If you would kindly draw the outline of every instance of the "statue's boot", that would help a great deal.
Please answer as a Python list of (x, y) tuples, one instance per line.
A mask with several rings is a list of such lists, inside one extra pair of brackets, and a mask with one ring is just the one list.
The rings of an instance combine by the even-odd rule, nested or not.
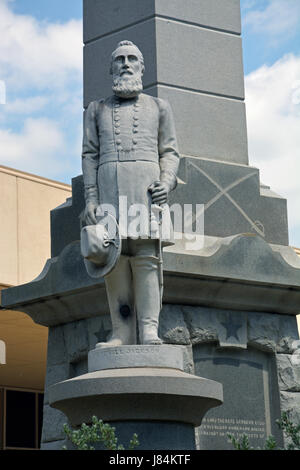
[(121, 255), (119, 260), (116, 266), (110, 274), (105, 277), (105, 281), (108, 301), (109, 305), (112, 325), (112, 333), (110, 338), (107, 342), (99, 343), (95, 347), (110, 347), (133, 344), (136, 344), (136, 317), (134, 309), (132, 286), (132, 275), (128, 256)]
[(136, 256), (131, 258), (131, 262), (133, 277), (135, 304), (137, 314), (139, 331), (140, 344), (162, 344), (162, 340), (158, 336), (159, 317), (161, 306), (159, 276), (159, 267), (158, 258), (154, 256)]

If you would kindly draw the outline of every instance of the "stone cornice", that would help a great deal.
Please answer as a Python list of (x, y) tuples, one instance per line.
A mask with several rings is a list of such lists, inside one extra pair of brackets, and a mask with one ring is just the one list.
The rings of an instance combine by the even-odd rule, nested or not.
[[(283, 247), (283, 254), (275, 251), (259, 236), (242, 234), (226, 239), (220, 239), (213, 245), (193, 253), (185, 253), (177, 247), (168, 248), (164, 254), (164, 303), (187, 305), (195, 305), (253, 312), (264, 312), (297, 315), (300, 311), (300, 261), (292, 248)], [(52, 326), (101, 315), (109, 312), (103, 279), (97, 280), (90, 278), (86, 272), (80, 250), (80, 242), (73, 242), (65, 248), (59, 257), (48, 260), (40, 276), (30, 283), (2, 291), (2, 308), (22, 311), (30, 315), (35, 322), (47, 326)]]

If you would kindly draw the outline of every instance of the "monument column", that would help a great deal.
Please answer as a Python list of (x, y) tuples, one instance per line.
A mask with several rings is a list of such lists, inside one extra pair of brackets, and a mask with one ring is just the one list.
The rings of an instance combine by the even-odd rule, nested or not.
[(146, 93), (168, 99), (174, 111), (180, 154), (244, 164), (248, 163), (246, 122), (244, 98), (244, 83), (241, 36), (240, 4), (239, 0), (152, 0), (143, 1), (135, 0), (112, 2), (108, 0), (84, 0), (84, 104), (86, 108), (91, 101), (109, 96), (111, 92), (111, 85), (108, 71), (103, 69), (103, 64), (109, 64), (109, 52), (123, 39), (131, 40), (143, 51), (146, 67), (144, 78), (144, 88)]

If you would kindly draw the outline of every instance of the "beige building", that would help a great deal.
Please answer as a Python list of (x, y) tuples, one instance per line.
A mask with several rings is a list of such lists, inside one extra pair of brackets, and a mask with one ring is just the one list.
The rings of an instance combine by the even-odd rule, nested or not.
[[(46, 261), (50, 256), (50, 211), (64, 202), (71, 194), (71, 186), (2, 166), (0, 166), (0, 219), (2, 223), (0, 234), (0, 289), (25, 283), (31, 281), (40, 274)], [(0, 310), (0, 323), (1, 357), (6, 364), (0, 364), (0, 448), (38, 448), (41, 423), (41, 414), (46, 366), (47, 343), (48, 329), (35, 324), (25, 313)], [(29, 427), (21, 428), (16, 436), (13, 425), (24, 411), (24, 419)]]

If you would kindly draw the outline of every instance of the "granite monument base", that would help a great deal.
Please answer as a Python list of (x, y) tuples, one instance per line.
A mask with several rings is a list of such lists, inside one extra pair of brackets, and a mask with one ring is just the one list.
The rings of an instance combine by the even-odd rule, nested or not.
[[(291, 409), (293, 422), (300, 422), (300, 392), (299, 339), (296, 316), (299, 311), (300, 297), (300, 260), (290, 247), (266, 243), (261, 237), (247, 233), (221, 239), (206, 237), (204, 247), (196, 252), (188, 252), (178, 243), (164, 251), (164, 304), (160, 316), (159, 335), (165, 344), (182, 347), (184, 354), (183, 372), (223, 383), (224, 389), (224, 405), (208, 412), (196, 434), (196, 448), (221, 450), (229, 447), (227, 433), (250, 434), (251, 445), (261, 447), (269, 432), (277, 436), (278, 443), (283, 440), (275, 422), (282, 412)], [(97, 343), (106, 341), (111, 331), (111, 323), (103, 279), (95, 280), (87, 276), (77, 241), (65, 248), (59, 256), (50, 260), (39, 277), (31, 283), (2, 291), (2, 307), (27, 312), (35, 322), (49, 327), (48, 351), (42, 439), (42, 449), (61, 449), (65, 438), (62, 425), (68, 420), (63, 412), (50, 406), (49, 392), (52, 385), (65, 383), (85, 375), (85, 380), (78, 379), (77, 383), (85, 387), (88, 382), (86, 375), (104, 373), (108, 374), (112, 370), (88, 371), (88, 354), (96, 348)], [(148, 377), (148, 383), (162, 384), (161, 376), (157, 381)], [(196, 406), (188, 398), (187, 404), (193, 412)], [(118, 370), (118, 381), (127, 368)], [(128, 424), (130, 431), (135, 418), (131, 417)], [(175, 375), (183, 371), (173, 368)], [(140, 416), (140, 423), (146, 419)], [(114, 423), (120, 419), (116, 415)]]
[(83, 422), (90, 423), (93, 415), (107, 422), (112, 423), (124, 438), (132, 435), (132, 430), (138, 434), (140, 442), (139, 448), (144, 450), (173, 449), (189, 450), (196, 449), (194, 427), (200, 425), (204, 416), (209, 409), (221, 405), (223, 400), (222, 384), (184, 372), (184, 346), (159, 345), (151, 346), (138, 345), (136, 346), (123, 346), (111, 348), (96, 348), (88, 353), (88, 373), (53, 385), (49, 390), (49, 402), (51, 406), (60, 410), (67, 416), (71, 425), (75, 428), (80, 426)]

